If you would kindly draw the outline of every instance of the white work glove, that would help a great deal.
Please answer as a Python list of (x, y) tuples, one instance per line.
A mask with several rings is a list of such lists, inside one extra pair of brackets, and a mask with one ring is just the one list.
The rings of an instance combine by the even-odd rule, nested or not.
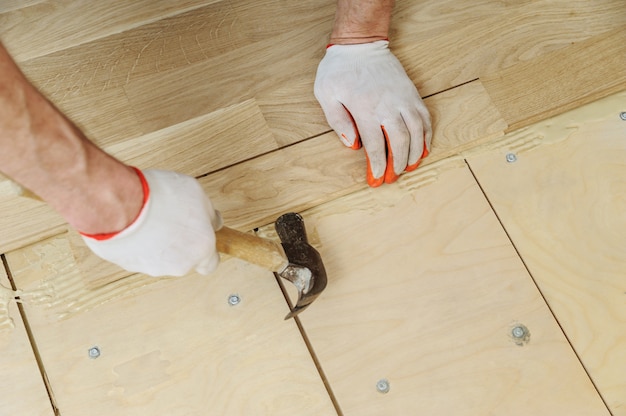
[(318, 67), (314, 89), (315, 95), (321, 106), (328, 122), (346, 146), (357, 150), (363, 144), (368, 162), (367, 173), (368, 184), (373, 187), (394, 182), (402, 172), (414, 170), (422, 158), (428, 156), (432, 135), (430, 115), (413, 83), (408, 77), (401, 64), (388, 48), (388, 41), (377, 41), (370, 43), (351, 45), (333, 45), (328, 47), (325, 55)]
[(202, 274), (208, 274), (217, 268), (219, 261), (219, 255), (216, 249), (215, 231), (221, 227), (221, 218), (195, 178), (169, 171), (157, 170), (145, 170), (143, 174), (144, 193), (148, 187), (148, 197), (137, 219), (124, 230), (107, 239), (99, 240), (94, 236), (83, 235), (84, 242), (96, 255), (129, 271), (142, 273), (154, 276), (183, 276), (193, 269)]

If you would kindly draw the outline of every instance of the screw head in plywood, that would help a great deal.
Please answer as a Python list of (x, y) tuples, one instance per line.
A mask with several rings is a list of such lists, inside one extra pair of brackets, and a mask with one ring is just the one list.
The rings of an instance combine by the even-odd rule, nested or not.
[(626, 111), (622, 111), (620, 114), (620, 119), (626, 121)]
[(508, 153), (506, 156), (506, 160), (508, 163), (512, 163), (517, 161), (517, 157), (515, 153)]
[(89, 348), (88, 352), (89, 358), (94, 359), (98, 358), (101, 354), (100, 348), (98, 346), (94, 346), (90, 348)]
[(530, 339), (530, 331), (525, 325), (521, 324), (517, 324), (511, 328), (510, 334), (512, 338), (516, 345), (522, 346), (528, 343)]
[(239, 295), (237, 294), (233, 294), (229, 296), (228, 301), (229, 305), (234, 306), (238, 305), (241, 301), (241, 299)]
[(390, 390), (390, 385), (388, 380), (386, 379), (380, 379), (376, 384), (376, 388), (379, 393), (385, 394), (389, 392)]

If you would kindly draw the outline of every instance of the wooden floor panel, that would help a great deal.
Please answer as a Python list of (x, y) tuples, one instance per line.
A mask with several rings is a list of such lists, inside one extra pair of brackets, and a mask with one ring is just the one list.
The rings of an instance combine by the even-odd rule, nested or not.
[(624, 92), (533, 126), (512, 136), (526, 135), (545, 142), (531, 151), (519, 152), (517, 163), (507, 163), (503, 153), (506, 149), (469, 158), (469, 163), (486, 194), (572, 344), (615, 416), (626, 415), (626, 262), (626, 133), (626, 122), (620, 119), (620, 112), (625, 110), (626, 96)]
[(54, 2), (48, 1), (39, 2), (30, 7), (26, 7), (0, 14), (0, 37), (8, 44), (9, 50), (19, 62), (68, 48), (143, 25), (212, 3), (218, 2), (221, 0), (186, 0), (174, 2), (166, 0), (144, 0), (129, 2), (122, 0), (108, 0), (95, 3), (88, 0), (63, 0)]
[[(366, 187), (364, 154), (343, 147), (328, 126), (313, 94), (314, 77), (333, 23), (335, 0), (317, 2), (289, 0), (86, 1), (0, 1), (0, 37), (29, 77), (98, 144), (122, 160), (142, 168), (166, 168), (197, 176), (228, 224), (245, 231), (268, 224), (285, 211), (310, 211), (311, 237), (334, 272), (327, 291), (302, 320), (345, 414), (411, 414), (430, 409), (432, 414), (608, 414), (498, 224), (461, 158), (468, 158), (506, 219), (505, 226), (533, 258), (539, 250), (533, 233), (545, 231), (540, 237), (566, 235), (564, 258), (531, 260), (532, 274), (614, 415), (623, 415), (624, 332), (619, 278), (622, 239), (607, 245), (620, 225), (621, 199), (603, 200), (621, 185), (622, 170), (606, 176), (620, 160), (621, 123), (606, 131), (610, 141), (590, 149), (585, 141), (561, 149), (584, 166), (590, 153), (593, 170), (572, 170), (552, 150), (540, 159), (551, 126), (541, 138), (524, 130), (508, 136), (503, 133), (625, 89), (622, 67), (626, 13), (621, 0), (425, 1), (398, 0), (391, 29), (391, 46), (424, 97), (433, 117), (433, 150), (420, 169), (374, 191)], [(0, 253), (7, 253), (21, 287), (36, 290), (24, 298), (54, 394), (58, 393), (62, 414), (205, 414), (208, 400), (217, 414), (337, 414), (294, 323), (281, 321), (286, 308), (278, 287), (264, 273), (233, 260), (224, 261), (215, 277), (157, 280), (131, 274), (96, 258), (59, 216), (41, 203), (17, 196), (9, 181), (0, 176)], [(576, 205), (562, 191), (582, 182), (588, 186), (575, 192), (586, 201), (605, 201), (607, 206), (580, 204), (592, 216), (573, 227), (554, 225), (567, 216), (516, 218), (526, 204), (505, 191), (513, 168), (525, 173), (526, 150), (537, 147), (532, 164), (538, 171), (522, 175), (519, 186), (543, 204)], [(530, 327), (530, 343), (517, 347), (509, 334), (517, 322)], [(23, 387), (38, 408), (42, 391), (28, 370)], [(582, 246), (568, 245), (593, 224), (604, 234)], [(606, 113), (575, 130), (592, 137)], [(233, 292), (242, 293), (243, 304), (231, 309), (224, 299)], [(85, 350), (97, 342), (104, 354), (96, 360), (87, 359)], [(388, 377), (392, 388), (387, 395), (376, 392), (375, 382)], [(17, 324), (5, 349), (25, 342)], [(521, 154), (516, 166), (501, 161), (507, 150)], [(9, 373), (22, 374), (22, 360), (6, 363)], [(541, 179), (554, 163), (560, 167), (549, 182)], [(579, 273), (573, 281), (562, 278), (574, 269), (572, 257)], [(26, 403), (19, 391), (11, 405)]]
[[(283, 321), (288, 309), (272, 273), (233, 259), (224, 261), (217, 273), (209, 277), (193, 275), (178, 279), (158, 279), (136, 276), (134, 286), (127, 284), (117, 291), (113, 286), (92, 290), (87, 289), (65, 234), (6, 255), (18, 286), (30, 292), (27, 313), (62, 416), (167, 414), (173, 416), (244, 415), (331, 415), (336, 413), (294, 321)], [(90, 358), (88, 351), (96, 345), (102, 354), (97, 358)], [(230, 295), (239, 295), (240, 303), (234, 306), (229, 303)]]
[[(440, 164), (435, 182), (423, 187), (388, 186), (380, 190), (365, 190), (302, 213), (324, 260), (330, 283), (325, 292), (300, 318), (344, 415), (405, 415), (426, 414), (449, 415), (608, 415), (607, 410), (550, 312), (467, 167), (459, 160)], [(510, 333), (516, 325), (524, 325), (530, 333), (526, 341), (516, 341)], [(376, 390), (377, 382), (383, 379), (389, 381), (390, 389), (385, 395)]]
[(0, 391), (2, 391), (2, 398), (0, 402), (0, 414), (4, 416), (15, 415), (54, 416), (54, 412), (35, 358), (21, 315), (15, 302), (6, 303), (10, 295), (7, 290), (12, 287), (6, 275), (4, 265), (0, 263), (0, 367), (2, 371), (2, 377), (0, 377)]

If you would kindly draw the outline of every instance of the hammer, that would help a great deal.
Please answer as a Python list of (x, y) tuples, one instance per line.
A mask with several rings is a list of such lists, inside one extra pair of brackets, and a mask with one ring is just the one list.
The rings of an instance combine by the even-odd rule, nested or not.
[[(273, 241), (225, 227), (216, 231), (216, 245), (219, 252), (233, 256), (268, 269), (294, 284), (298, 291), (298, 300), (285, 319), (286, 320), (296, 316), (313, 302), (325, 288), (327, 283), (327, 276), (319, 253), (308, 243), (303, 219), (298, 213), (288, 213), (279, 217), (275, 223), (275, 228), (281, 241), (280, 245)], [(15, 190), (17, 195), (41, 201), (39, 197), (26, 188), (14, 183)]]
[(308, 242), (303, 218), (298, 213), (288, 213), (280, 216), (275, 223), (275, 228), (282, 244), (273, 241), (225, 227), (216, 232), (218, 251), (241, 259), (273, 271), (280, 277), (289, 281), (295, 285), (298, 291), (298, 300), (285, 319), (289, 319), (296, 316), (313, 302), (325, 288), (327, 283), (327, 277), (320, 255)]

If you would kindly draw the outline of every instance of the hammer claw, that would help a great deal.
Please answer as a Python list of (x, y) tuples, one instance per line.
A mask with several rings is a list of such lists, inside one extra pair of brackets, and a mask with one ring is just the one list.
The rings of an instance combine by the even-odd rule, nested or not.
[(293, 283), (298, 291), (298, 299), (296, 304), (285, 319), (293, 318), (312, 303), (326, 287), (327, 278), (320, 254), (308, 242), (303, 219), (298, 213), (287, 213), (277, 219), (275, 227), (288, 260), (290, 264), (278, 275)]

